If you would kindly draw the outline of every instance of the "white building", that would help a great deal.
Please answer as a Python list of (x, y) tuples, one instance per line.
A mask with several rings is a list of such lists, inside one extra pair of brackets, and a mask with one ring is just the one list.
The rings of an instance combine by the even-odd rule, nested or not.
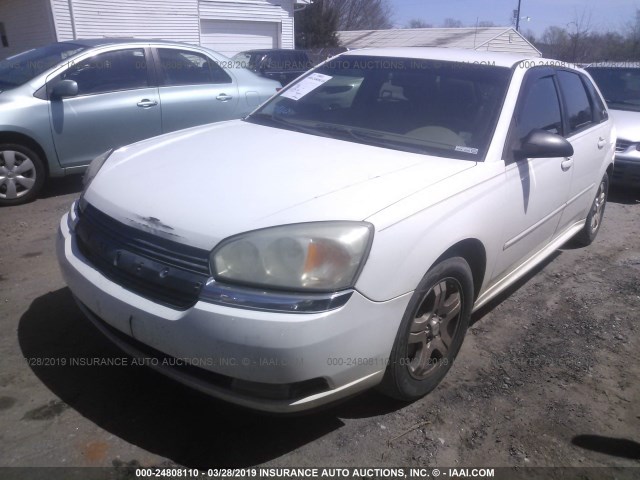
[(478, 28), (428, 28), (346, 31), (338, 32), (339, 41), (342, 46), (351, 49), (374, 47), (426, 47), (461, 48), (486, 51), (514, 53), (540, 57), (541, 52), (512, 27), (480, 27)]
[(57, 41), (71, 40), (79, 38), (119, 37), (153, 38), (180, 41), (205, 46), (229, 56), (243, 50), (255, 48), (294, 48), (294, 8), (310, 3), (310, 0), (1, 0), (0, 5), (0, 59), (28, 49)]

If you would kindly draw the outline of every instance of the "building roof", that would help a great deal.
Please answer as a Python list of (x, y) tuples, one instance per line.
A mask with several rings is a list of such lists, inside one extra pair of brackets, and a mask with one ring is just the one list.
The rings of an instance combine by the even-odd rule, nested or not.
[(377, 30), (343, 31), (337, 32), (339, 40), (341, 45), (348, 48), (393, 47), (423, 46), (498, 51), (513, 51), (538, 56), (542, 54), (517, 31), (510, 27), (481, 27), (477, 28), (424, 28)]
[(357, 49), (346, 52), (342, 55), (364, 55), (378, 57), (387, 57), (417, 59), (458, 62), (481, 65), (492, 65), (510, 68), (524, 60), (530, 59), (531, 55), (525, 55), (516, 53), (512, 53), (481, 51), (476, 51), (469, 49), (426, 47), (393, 47), (391, 48), (377, 48)]

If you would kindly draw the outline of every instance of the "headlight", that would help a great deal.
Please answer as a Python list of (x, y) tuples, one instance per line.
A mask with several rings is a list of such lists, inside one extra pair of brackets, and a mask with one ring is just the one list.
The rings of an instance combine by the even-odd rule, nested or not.
[(214, 249), (210, 257), (212, 271), (216, 280), (262, 287), (298, 290), (333, 291), (345, 289), (353, 286), (368, 254), (372, 240), (373, 226), (369, 223), (340, 221), (342, 222), (323, 222), (287, 225), (263, 229), (242, 234), (227, 239)]
[(110, 149), (97, 157), (90, 163), (87, 169), (83, 178), (83, 185), (85, 191), (91, 182), (96, 176), (103, 165), (109, 157), (113, 151), (113, 149)]

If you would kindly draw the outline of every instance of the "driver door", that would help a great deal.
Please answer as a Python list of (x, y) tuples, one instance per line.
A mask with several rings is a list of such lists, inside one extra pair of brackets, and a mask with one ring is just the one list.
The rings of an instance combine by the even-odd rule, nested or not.
[(570, 193), (572, 174), (571, 161), (565, 157), (549, 158), (529, 158), (515, 159), (512, 154), (513, 150), (518, 148), (524, 138), (534, 129), (542, 129), (559, 135), (563, 135), (563, 125), (560, 105), (554, 70), (547, 68), (530, 70), (523, 82), (505, 155), (506, 160), (505, 175), (505, 198), (509, 199), (504, 206), (505, 219), (502, 240), (502, 254), (498, 257), (494, 275), (499, 278), (537, 252), (550, 242), (556, 232)]
[(148, 51), (143, 47), (112, 50), (84, 58), (76, 62), (63, 72), (47, 80), (47, 91), (51, 92), (54, 85), (61, 80), (72, 80), (78, 83), (78, 95), (71, 97), (49, 99), (51, 131), (60, 163), (65, 168), (85, 165), (98, 155), (111, 148), (115, 148), (161, 134), (161, 115), (158, 90), (150, 80), (148, 67)]

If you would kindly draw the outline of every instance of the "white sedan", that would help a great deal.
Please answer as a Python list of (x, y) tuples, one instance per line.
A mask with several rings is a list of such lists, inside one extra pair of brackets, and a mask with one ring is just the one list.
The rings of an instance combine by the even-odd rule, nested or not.
[(291, 412), (314, 408), (375, 386), (393, 397), (411, 402), (435, 388), (449, 370), (463, 342), (471, 313), (490, 301), (572, 237), (585, 246), (594, 240), (602, 221), (615, 148), (615, 132), (602, 97), (586, 72), (547, 61), (486, 52), (407, 48), (351, 51), (329, 60), (296, 81), (244, 119), (191, 128), (127, 146), (96, 158), (87, 171), (85, 191), (61, 221), (57, 249), (63, 275), (84, 314), (106, 335), (132, 355), (173, 378), (216, 397), (262, 411)]

